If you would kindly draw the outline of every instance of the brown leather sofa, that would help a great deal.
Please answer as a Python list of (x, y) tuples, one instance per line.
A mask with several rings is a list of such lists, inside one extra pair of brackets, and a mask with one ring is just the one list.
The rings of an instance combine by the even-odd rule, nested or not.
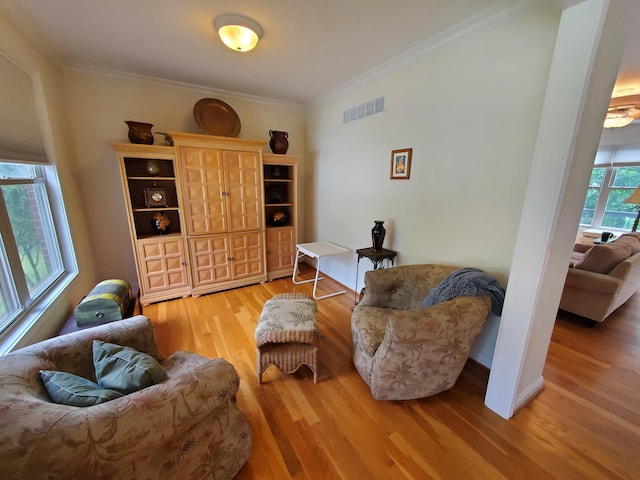
[(627, 301), (640, 287), (640, 233), (635, 232), (623, 235), (611, 243), (593, 245), (575, 244), (560, 303), (560, 309), (587, 318), (594, 322), (602, 322), (616, 309)]

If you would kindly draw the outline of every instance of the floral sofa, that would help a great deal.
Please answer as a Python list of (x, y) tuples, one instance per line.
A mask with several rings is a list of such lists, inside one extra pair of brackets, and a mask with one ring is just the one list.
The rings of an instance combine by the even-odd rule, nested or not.
[(455, 383), (483, 326), (491, 309), (492, 301), (489, 296), (459, 296), (447, 301), (426, 307), (420, 307), (428, 293), (437, 286), (450, 274), (456, 271), (457, 267), (438, 265), (410, 265), (369, 271), (365, 275), (365, 295), (353, 311), (351, 320), (354, 364), (360, 375), (370, 387), (373, 397), (380, 400), (405, 400), (430, 396), (451, 388)]
[[(240, 380), (233, 366), (222, 359), (211, 360), (196, 354), (178, 351), (163, 359), (157, 348), (151, 323), (145, 316), (132, 318), (72, 333), (41, 342), (0, 357), (0, 477), (4, 479), (182, 479), (229, 479), (235, 476), (251, 454), (251, 429), (246, 417), (236, 406), (235, 399)], [(93, 339), (130, 347), (150, 355), (159, 361), (167, 376), (165, 381), (95, 406), (78, 407), (52, 403), (39, 376), (40, 370), (59, 370), (95, 380), (92, 356)]]
[(589, 245), (577, 243), (574, 247), (559, 306), (560, 309), (581, 316), (594, 322), (602, 322), (616, 309), (626, 302), (640, 287), (640, 233), (634, 232), (622, 235), (614, 241), (606, 244)]

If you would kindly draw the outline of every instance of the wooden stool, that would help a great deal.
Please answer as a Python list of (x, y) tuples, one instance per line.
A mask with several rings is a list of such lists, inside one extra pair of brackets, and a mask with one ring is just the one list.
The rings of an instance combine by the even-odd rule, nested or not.
[(257, 363), (258, 383), (262, 385), (262, 374), (269, 365), (274, 365), (286, 373), (293, 373), (302, 365), (307, 365), (312, 371), (314, 375), (314, 383), (317, 383), (317, 368), (318, 332), (317, 309), (316, 303), (309, 295), (297, 293), (286, 293), (276, 295), (265, 303), (255, 331), (257, 350)]

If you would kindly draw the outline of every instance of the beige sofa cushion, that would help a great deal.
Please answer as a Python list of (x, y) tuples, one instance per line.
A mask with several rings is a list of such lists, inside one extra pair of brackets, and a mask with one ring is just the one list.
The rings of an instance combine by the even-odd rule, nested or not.
[(621, 242), (618, 240), (609, 244), (603, 244), (595, 245), (587, 251), (579, 262), (575, 264), (575, 268), (593, 272), (606, 274), (621, 262), (632, 255), (634, 248), (628, 241)]
[(575, 268), (577, 264), (578, 264), (583, 260), (585, 253), (586, 252), (579, 252), (573, 251), (571, 255), (570, 263), (570, 267)]
[(622, 242), (631, 245), (632, 249), (632, 255), (640, 251), (640, 233), (633, 232), (621, 235), (614, 243)]

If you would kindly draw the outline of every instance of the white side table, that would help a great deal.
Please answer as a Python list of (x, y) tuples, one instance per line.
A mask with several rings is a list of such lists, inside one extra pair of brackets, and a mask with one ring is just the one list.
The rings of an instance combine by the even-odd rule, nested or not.
[[(297, 249), (292, 278), (293, 284), (300, 284), (314, 282), (313, 293), (313, 298), (318, 300), (337, 295), (346, 293), (346, 290), (336, 292), (320, 296), (316, 296), (317, 281), (324, 279), (319, 276), (321, 258), (350, 252), (348, 249), (338, 246), (328, 242), (313, 242), (311, 243), (296, 244)], [(296, 281), (296, 277), (298, 272), (298, 259), (305, 255), (317, 259), (316, 264), (316, 271), (315, 278), (301, 281)]]

